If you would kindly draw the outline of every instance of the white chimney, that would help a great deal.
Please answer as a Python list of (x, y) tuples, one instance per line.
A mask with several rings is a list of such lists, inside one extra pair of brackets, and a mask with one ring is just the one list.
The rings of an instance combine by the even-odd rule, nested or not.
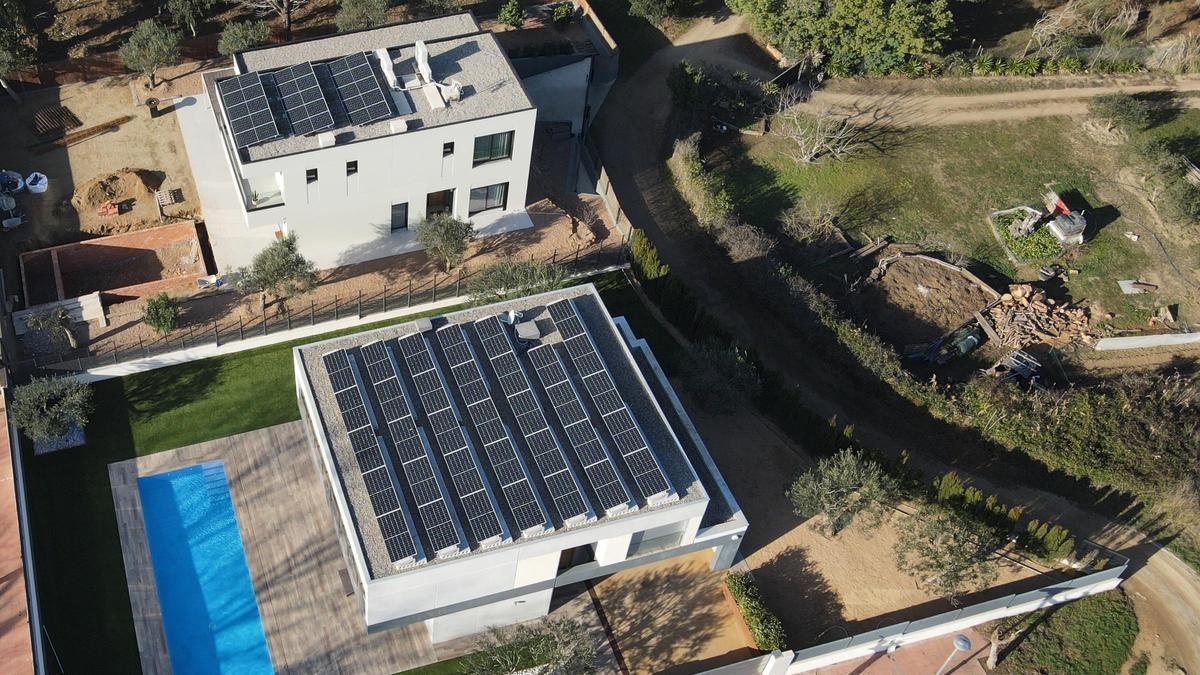
[(390, 129), (392, 133), (402, 133), (406, 132), (408, 128), (407, 121), (403, 119), (393, 119), (390, 123)]
[(386, 48), (378, 48), (375, 53), (380, 63), (380, 68), (388, 84), (389, 88), (395, 90), (400, 88), (394, 69), (394, 64)]
[(333, 132), (322, 132), (317, 135), (318, 144), (320, 148), (330, 147), (336, 144), (336, 139)]

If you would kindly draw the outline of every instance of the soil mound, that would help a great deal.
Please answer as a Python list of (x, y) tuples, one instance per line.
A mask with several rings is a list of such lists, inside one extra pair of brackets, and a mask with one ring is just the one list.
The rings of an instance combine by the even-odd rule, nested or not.
[[(72, 205), (78, 213), (81, 231), (93, 234), (106, 235), (120, 233), (142, 228), (148, 224), (158, 224), (159, 215), (154, 192), (162, 185), (163, 179), (160, 173), (142, 169), (125, 168), (115, 172), (98, 176), (81, 185), (75, 192), (71, 200)], [(103, 213), (101, 207), (110, 202), (117, 205), (116, 213)]]

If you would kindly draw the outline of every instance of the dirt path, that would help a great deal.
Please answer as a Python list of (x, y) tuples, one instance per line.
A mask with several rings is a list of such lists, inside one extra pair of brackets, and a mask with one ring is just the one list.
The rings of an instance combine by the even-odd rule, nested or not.
[[(1096, 512), (1120, 510), (1107, 502), (1117, 499), (1080, 485), (1075, 497), (1093, 506), (1086, 508), (1034, 485), (1063, 484), (1063, 480), (1020, 455), (1002, 451), (970, 432), (939, 422), (908, 402), (884, 395), (863, 396), (864, 386), (876, 386), (859, 374), (830, 367), (828, 358), (797, 346), (793, 332), (764, 301), (745, 288), (721, 251), (705, 236), (694, 231), (665, 174), (663, 162), (669, 141), (665, 133), (670, 101), (665, 79), (671, 67), (681, 59), (704, 60), (758, 72), (756, 57), (742, 54), (747, 40), (739, 17), (705, 18), (615, 88), (597, 120), (595, 132), (603, 159), (630, 220), (650, 235), (665, 262), (688, 283), (708, 310), (723, 315), (726, 328), (764, 357), (767, 366), (789, 377), (811, 411), (854, 424), (862, 442), (894, 455), (905, 449), (911, 451), (913, 465), (930, 477), (952, 469), (1010, 503), (1028, 505), (1043, 518), (1055, 518), (1078, 534), (1115, 548), (1132, 558), (1132, 574), (1125, 585), (1134, 599), (1144, 635), (1139, 645), (1155, 655), (1151, 672), (1164, 672), (1167, 658), (1194, 674), (1200, 669), (1200, 574), (1132, 529)], [(1027, 102), (1052, 95), (1045, 90), (965, 97), (929, 97), (955, 114), (981, 121)], [(1086, 106), (1084, 99), (1109, 88), (1067, 89), (1056, 95), (1063, 101), (1051, 114), (1070, 114), (1071, 106)], [(1181, 80), (1176, 89), (1199, 90), (1200, 80)], [(935, 106), (916, 114), (923, 119), (941, 110)], [(845, 100), (876, 104), (879, 99), (859, 97)], [(975, 107), (963, 108), (961, 99), (970, 99)], [(1111, 90), (1138, 91), (1134, 85)], [(1170, 88), (1154, 85), (1145, 90)]]
[[(897, 126), (935, 126), (1008, 121), (1050, 116), (1086, 114), (1089, 99), (1098, 95), (1115, 93), (1182, 92), (1200, 91), (1200, 79), (1179, 77), (1168, 83), (1134, 84), (1115, 86), (1074, 87), (966, 95), (948, 95), (901, 93), (859, 93), (819, 90), (802, 107), (811, 113), (826, 109), (851, 115), (879, 111), (888, 123)], [(1200, 108), (1200, 98), (1180, 98), (1180, 105)]]

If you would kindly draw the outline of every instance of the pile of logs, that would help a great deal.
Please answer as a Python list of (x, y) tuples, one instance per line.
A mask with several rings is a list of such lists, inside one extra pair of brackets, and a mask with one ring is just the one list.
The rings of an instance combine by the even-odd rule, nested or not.
[(994, 303), (990, 305), (984, 316), (1001, 344), (1016, 349), (1039, 343), (1060, 347), (1076, 342), (1092, 343), (1095, 339), (1089, 330), (1090, 318), (1086, 309), (1066, 304), (1061, 304), (1046, 296), (1045, 292), (1026, 284), (1014, 284)]

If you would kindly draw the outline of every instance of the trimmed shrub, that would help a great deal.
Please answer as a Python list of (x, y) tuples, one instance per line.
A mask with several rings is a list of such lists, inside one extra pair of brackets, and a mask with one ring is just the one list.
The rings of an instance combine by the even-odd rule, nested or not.
[(781, 650), (786, 648), (786, 635), (781, 620), (764, 602), (758, 589), (750, 575), (730, 573), (726, 578), (726, 584), (744, 618), (759, 649), (765, 651)]
[(180, 313), (177, 301), (164, 292), (152, 296), (147, 300), (143, 312), (143, 321), (157, 333), (161, 335), (167, 334), (177, 327)]

